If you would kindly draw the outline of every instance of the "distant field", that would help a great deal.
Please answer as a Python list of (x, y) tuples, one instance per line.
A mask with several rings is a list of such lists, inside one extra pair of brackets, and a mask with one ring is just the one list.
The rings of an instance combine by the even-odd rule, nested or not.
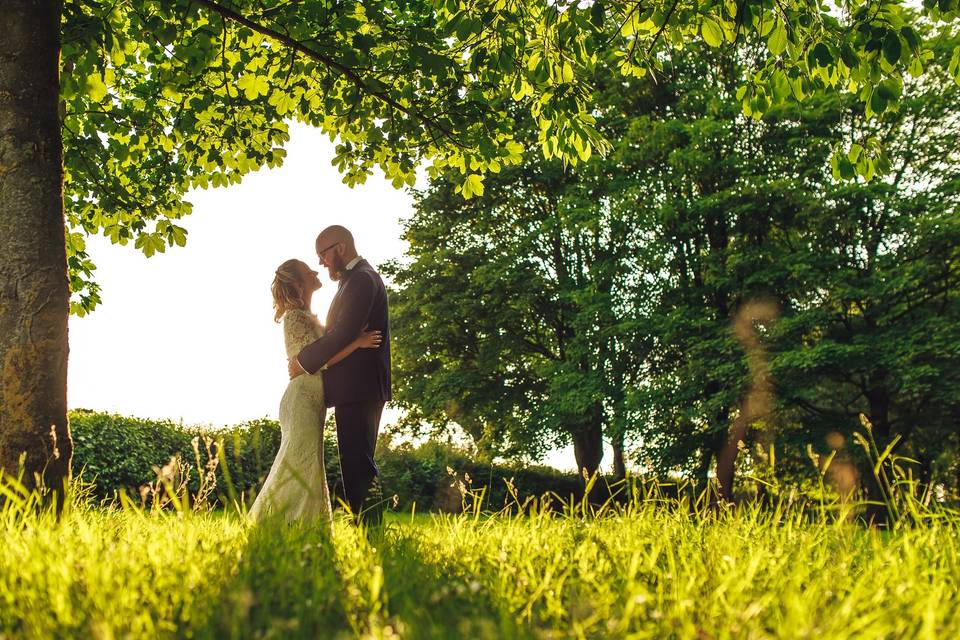
[(642, 502), (630, 513), (590, 520), (566, 516), (474, 517), (393, 516), (383, 532), (364, 536), (342, 519), (335, 524), (331, 539), (320, 527), (273, 524), (250, 528), (236, 515), (156, 513), (73, 508), (59, 524), (51, 518), (25, 515), (9, 505), (2, 512), (0, 556), (0, 637), (5, 638), (389, 638), (960, 638), (960, 526), (949, 518), (922, 527), (881, 534), (856, 525), (804, 521), (799, 515), (746, 509), (716, 517), (691, 516), (687, 511)]

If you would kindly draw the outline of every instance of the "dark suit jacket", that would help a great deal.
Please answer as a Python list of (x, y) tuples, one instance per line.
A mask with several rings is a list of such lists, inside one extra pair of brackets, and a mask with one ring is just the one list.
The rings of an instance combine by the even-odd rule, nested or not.
[(387, 294), (382, 279), (366, 260), (360, 260), (352, 269), (344, 272), (339, 282), (338, 291), (328, 311), (325, 335), (302, 350), (296, 357), (307, 373), (315, 373), (332, 357), (356, 339), (365, 326), (370, 330), (381, 330), (383, 341), (378, 349), (358, 349), (323, 372), (325, 401), (328, 407), (349, 403), (376, 401), (385, 402), (391, 400), (390, 341)]

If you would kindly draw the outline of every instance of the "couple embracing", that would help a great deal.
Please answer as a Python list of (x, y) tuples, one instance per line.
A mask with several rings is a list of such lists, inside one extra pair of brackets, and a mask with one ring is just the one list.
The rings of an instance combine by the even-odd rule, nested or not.
[(385, 403), (391, 399), (390, 348), (387, 294), (381, 277), (357, 252), (352, 234), (343, 226), (329, 226), (316, 238), (316, 250), (320, 264), (339, 285), (323, 325), (311, 311), (312, 294), (322, 286), (317, 272), (298, 259), (287, 260), (277, 269), (272, 286), (275, 319), (282, 322), (290, 380), (280, 404), (281, 445), (265, 482), (249, 513), (255, 521), (272, 513), (290, 520), (331, 520), (331, 505), (324, 464), (323, 431), (327, 408), (334, 408), (344, 498), (356, 520), (369, 525), (378, 525), (382, 517), (382, 502), (377, 489), (379, 472), (374, 457), (380, 419)]

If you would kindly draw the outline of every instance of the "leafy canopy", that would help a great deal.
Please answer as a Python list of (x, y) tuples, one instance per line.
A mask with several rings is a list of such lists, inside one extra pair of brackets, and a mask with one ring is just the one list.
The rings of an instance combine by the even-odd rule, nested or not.
[[(544, 0), (320, 0), (300, 3), (281, 0), (125, 0), (67, 0), (63, 7), (61, 85), (69, 262), (76, 314), (90, 310), (100, 301), (83, 235), (102, 233), (121, 245), (131, 241), (148, 256), (186, 242), (186, 230), (178, 223), (191, 209), (184, 196), (190, 189), (236, 184), (247, 172), (282, 163), (289, 119), (318, 126), (337, 142), (335, 163), (349, 185), (360, 183), (377, 167), (397, 186), (413, 183), (415, 166), (426, 163), (433, 175), (453, 167), (459, 176), (456, 190), (466, 198), (484, 194), (484, 176), (520, 161), (524, 147), (514, 137), (510, 106), (520, 103), (540, 126), (537, 141), (544, 156), (575, 164), (609, 147), (595, 129), (590, 78), (597, 65), (615, 65), (623, 74), (641, 76), (661, 67), (660, 46), (680, 47), (701, 37), (710, 46), (737, 46), (763, 39), (768, 46), (737, 95), (746, 113), (758, 116), (777, 103), (801, 100), (821, 88), (855, 92), (872, 113), (881, 113), (900, 98), (903, 74), (919, 74), (930, 54), (901, 3), (875, 0), (822, 5), (809, 0), (637, 1), (606, 0), (578, 3)], [(924, 0), (923, 18), (954, 22), (960, 0)], [(864, 176), (882, 168), (882, 147), (865, 145), (852, 169)], [(950, 72), (960, 78), (960, 50), (956, 50)]]
[[(956, 455), (950, 433), (957, 411), (958, 242), (960, 90), (947, 69), (958, 39), (933, 34), (935, 56), (923, 77), (907, 79), (902, 100), (871, 118), (853, 96), (815, 96), (801, 106), (772, 107), (760, 121), (744, 116), (735, 94), (747, 57), (701, 43), (672, 53), (657, 81), (596, 74), (598, 128), (614, 145), (609, 154), (571, 168), (529, 152), (522, 163), (487, 177), (487, 192), (465, 203), (452, 189), (456, 175), (431, 181), (406, 225), (407, 259), (387, 268), (398, 290), (391, 295), (396, 333), (397, 402), (406, 409), (404, 427), (444, 429), (453, 421), (492, 454), (536, 457), (549, 445), (566, 444), (594, 415), (608, 440), (641, 443), (641, 466), (663, 474), (678, 472), (705, 479), (713, 460), (721, 457), (738, 417), (752, 410), (746, 444), (775, 444), (777, 469), (810, 470), (805, 445), (826, 446), (826, 434), (860, 429), (859, 413), (867, 414), (882, 447), (899, 434), (905, 453), (928, 461), (945, 452)], [(835, 140), (884, 140), (892, 161), (889, 174), (871, 181), (842, 180), (830, 158)], [(748, 392), (758, 377), (739, 326), (750, 324), (766, 349), (771, 367), (769, 411), (760, 416)], [(539, 128), (520, 115), (516, 135), (536, 138)], [(851, 167), (861, 149), (844, 158)]]

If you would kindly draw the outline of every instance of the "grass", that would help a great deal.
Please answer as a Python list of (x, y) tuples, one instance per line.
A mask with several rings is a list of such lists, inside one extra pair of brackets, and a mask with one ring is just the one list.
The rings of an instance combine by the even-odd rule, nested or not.
[(252, 528), (235, 514), (100, 509), (76, 499), (60, 519), (10, 499), (0, 511), (0, 638), (739, 638), (960, 638), (960, 521), (951, 515), (881, 532), (837, 518), (811, 518), (798, 509), (749, 507), (702, 515), (684, 505), (644, 501), (599, 517), (538, 513), (523, 515), (393, 516), (383, 530), (365, 535), (341, 518), (329, 532), (320, 527), (268, 522)]

